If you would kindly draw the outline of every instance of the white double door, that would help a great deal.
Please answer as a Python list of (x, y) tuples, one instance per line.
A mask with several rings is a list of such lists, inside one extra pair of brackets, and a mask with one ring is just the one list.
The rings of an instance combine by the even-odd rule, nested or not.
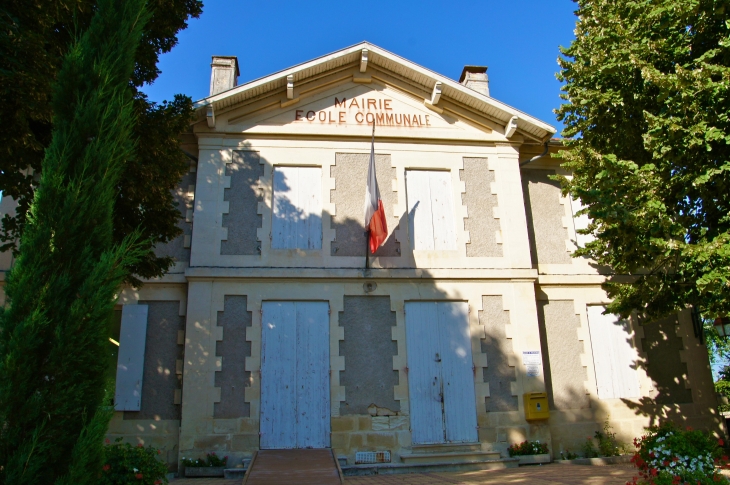
[(412, 440), (414, 444), (434, 444), (452, 442), (478, 442), (473, 365), (468, 317), (468, 305), (464, 302), (407, 302), (405, 306), (409, 394)]
[(330, 446), (329, 325), (329, 307), (327, 302), (277, 301), (262, 303), (261, 407), (260, 416), (260, 449), (326, 448)]

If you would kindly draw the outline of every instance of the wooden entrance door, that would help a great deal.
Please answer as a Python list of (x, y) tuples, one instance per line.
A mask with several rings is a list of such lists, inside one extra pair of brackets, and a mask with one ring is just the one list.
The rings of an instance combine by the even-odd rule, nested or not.
[(262, 307), (262, 327), (260, 449), (325, 448), (330, 447), (329, 330), (329, 307), (327, 302), (263, 302)]
[(405, 304), (409, 393), (412, 439), (414, 444), (431, 444), (451, 442), (478, 442), (476, 409), (471, 341), (468, 322), (468, 305), (464, 302), (409, 302)]

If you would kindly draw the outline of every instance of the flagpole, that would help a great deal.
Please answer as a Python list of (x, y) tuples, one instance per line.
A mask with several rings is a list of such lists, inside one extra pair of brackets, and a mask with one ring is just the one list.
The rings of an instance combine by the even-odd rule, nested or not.
[[(366, 249), (365, 254), (365, 270), (370, 270), (369, 261), (369, 252), (370, 230), (368, 225), (365, 232), (365, 245)], [(372, 147), (374, 144), (375, 120), (374, 116), (373, 123), (371, 145)]]

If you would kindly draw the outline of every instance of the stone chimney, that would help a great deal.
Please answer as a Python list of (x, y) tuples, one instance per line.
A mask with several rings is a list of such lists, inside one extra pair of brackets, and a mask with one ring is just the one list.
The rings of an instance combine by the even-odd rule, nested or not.
[(240, 75), (237, 58), (236, 56), (213, 56), (211, 65), (212, 69), (210, 88), (210, 96), (211, 96), (230, 89), (236, 86), (238, 77)]
[(466, 65), (463, 69), (459, 81), (463, 85), (489, 97), (489, 82), (487, 74), (488, 66), (480, 66)]

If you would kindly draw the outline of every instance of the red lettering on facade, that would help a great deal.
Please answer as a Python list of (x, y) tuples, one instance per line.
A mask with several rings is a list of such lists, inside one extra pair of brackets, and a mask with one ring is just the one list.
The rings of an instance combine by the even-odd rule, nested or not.
[(335, 99), (335, 107), (346, 108), (346, 98), (343, 98), (342, 102), (341, 100), (340, 102), (336, 96)]
[(364, 117), (363, 113), (358, 111), (355, 115), (355, 119), (357, 123), (361, 123), (364, 121)]
[[(306, 115), (307, 120), (310, 121), (310, 122), (315, 120), (316, 118), (316, 113), (313, 111), (308, 111)], [(311, 119), (310, 116), (310, 112), (311, 114)]]
[(358, 108), (359, 109), (360, 107), (357, 101), (357, 99), (353, 99), (350, 104), (349, 108), (352, 108), (354, 106)]
[(347, 112), (341, 111), (339, 113), (339, 123), (345, 123), (346, 121), (346, 117), (345, 119), (346, 113)]
[(295, 121), (299, 121), (303, 119), (302, 118), (303, 110), (296, 110), (295, 113)]

